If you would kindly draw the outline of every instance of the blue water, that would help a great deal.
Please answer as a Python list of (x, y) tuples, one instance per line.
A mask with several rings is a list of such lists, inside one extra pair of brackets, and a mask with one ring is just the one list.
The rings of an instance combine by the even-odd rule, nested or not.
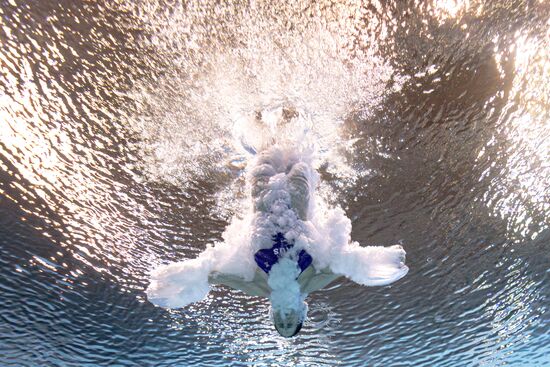
[[(0, 366), (550, 366), (550, 269), (550, 136), (549, 9), (545, 1), (434, 2), (369, 4), (252, 3), (224, 4), (170, 1), (0, 1)], [(219, 286), (202, 302), (170, 312), (152, 305), (144, 298), (150, 271), (158, 264), (195, 257), (209, 244), (218, 240), (231, 217), (239, 214), (245, 154), (235, 148), (233, 122), (288, 99), (312, 115), (312, 132), (318, 135), (324, 194), (333, 205), (341, 205), (353, 222), (352, 238), (362, 244), (391, 245), (399, 242), (407, 251), (408, 276), (391, 286), (365, 288), (343, 279), (309, 297), (309, 319), (297, 338), (280, 338), (269, 321), (267, 301)]]

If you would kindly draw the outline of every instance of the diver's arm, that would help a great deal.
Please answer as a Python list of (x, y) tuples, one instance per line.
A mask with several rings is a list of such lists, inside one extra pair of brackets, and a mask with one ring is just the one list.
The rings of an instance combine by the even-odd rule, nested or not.
[(388, 247), (376, 246), (370, 246), (362, 247), (356, 242), (351, 242), (345, 250), (333, 255), (329, 267), (318, 271), (311, 265), (299, 276), (298, 280), (301, 287), (302, 293), (310, 293), (326, 286), (340, 276), (344, 276), (353, 281), (361, 285), (370, 286), (381, 286), (388, 285), (400, 279), (406, 275), (409, 269), (405, 264), (405, 257), (406, 253), (402, 247), (398, 245)]
[(225, 274), (218, 272), (214, 272), (209, 275), (209, 284), (220, 284), (228, 286), (228, 287), (242, 291), (247, 294), (252, 296), (269, 297), (270, 292), (265, 276), (258, 271), (257, 270), (252, 281), (247, 281), (237, 275)]
[(329, 266), (334, 273), (340, 274), (359, 284), (367, 286), (381, 286), (388, 285), (400, 279), (406, 275), (409, 269), (405, 264), (405, 259), (406, 253), (400, 245), (396, 245), (387, 247), (377, 246), (370, 246), (362, 247), (356, 242), (352, 242), (342, 251), (332, 256)]
[(319, 290), (325, 287), (341, 276), (341, 275), (333, 273), (329, 268), (327, 268), (317, 271), (312, 264), (307, 269), (302, 272), (298, 278), (298, 281), (300, 285), (300, 289), (303, 294), (308, 294), (317, 290)]

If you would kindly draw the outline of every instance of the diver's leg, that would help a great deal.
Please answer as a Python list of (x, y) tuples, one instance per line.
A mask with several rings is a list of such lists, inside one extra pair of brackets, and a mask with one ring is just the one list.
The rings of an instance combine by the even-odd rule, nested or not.
[(251, 173), (251, 192), (253, 199), (259, 198), (264, 193), (268, 186), (271, 177), (276, 174), (275, 169), (270, 165), (265, 163), (255, 167), (254, 168)]
[(271, 177), (277, 173), (277, 167), (278, 163), (272, 151), (268, 150), (260, 152), (258, 157), (250, 173), (251, 194), (254, 199), (260, 197), (267, 188)]
[(250, 172), (249, 178), (251, 194), (254, 204), (254, 210), (258, 212), (266, 212), (268, 209), (263, 200), (264, 195), (269, 189), (270, 178), (277, 174), (282, 165), (281, 160), (281, 155), (276, 150), (268, 149), (268, 150), (261, 152), (254, 163), (254, 165)]
[(309, 180), (310, 174), (310, 169), (308, 165), (303, 162), (300, 162), (293, 165), (288, 175), (288, 179), (289, 191), (291, 199), (291, 205), (296, 211), (300, 219), (307, 220), (308, 206), (309, 208), (310, 188)]

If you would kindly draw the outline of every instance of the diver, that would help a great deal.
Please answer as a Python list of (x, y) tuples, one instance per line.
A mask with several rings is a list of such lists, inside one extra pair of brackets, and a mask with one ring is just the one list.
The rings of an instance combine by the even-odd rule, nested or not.
[[(148, 299), (158, 305), (169, 307), (179, 306), (202, 299), (208, 291), (208, 285), (224, 285), (244, 292), (252, 296), (266, 297), (271, 301), (270, 316), (278, 333), (285, 337), (292, 337), (299, 332), (307, 315), (306, 297), (310, 293), (323, 288), (338, 278), (344, 276), (362, 285), (387, 285), (405, 276), (408, 271), (405, 261), (405, 251), (398, 245), (387, 247), (370, 246), (362, 247), (355, 243), (343, 248), (330, 251), (330, 264), (317, 261), (315, 254), (321, 253), (315, 247), (315, 241), (306, 241), (311, 230), (310, 216), (315, 209), (311, 199), (315, 189), (313, 185), (317, 173), (299, 155), (275, 145), (259, 153), (251, 164), (247, 181), (253, 204), (252, 234), (250, 242), (255, 246), (253, 251), (253, 276), (248, 280), (243, 276), (217, 270), (213, 254), (161, 267), (153, 273), (151, 284), (147, 290)], [(243, 259), (243, 263), (251, 263), (252, 259)], [(216, 250), (211, 247), (202, 253)]]
[[(294, 162), (286, 156), (285, 151), (276, 146), (260, 153), (250, 177), (252, 199), (255, 204), (255, 211), (272, 229), (272, 233), (268, 235), (273, 243), (270, 247), (258, 250), (254, 256), (258, 269), (252, 282), (244, 282), (237, 277), (214, 273), (208, 278), (212, 284), (223, 284), (243, 291), (251, 295), (267, 297), (271, 302), (270, 315), (276, 329), (282, 336), (291, 337), (299, 332), (306, 317), (307, 305), (304, 300), (307, 294), (324, 287), (339, 277), (326, 269), (315, 269), (312, 263), (312, 256), (304, 249), (298, 249), (293, 242), (285, 238), (285, 222), (292, 223), (293, 228), (308, 220), (309, 199), (311, 191), (309, 166), (303, 162)], [(274, 182), (273, 178), (277, 175), (281, 176)], [(263, 222), (257, 219), (256, 223)]]

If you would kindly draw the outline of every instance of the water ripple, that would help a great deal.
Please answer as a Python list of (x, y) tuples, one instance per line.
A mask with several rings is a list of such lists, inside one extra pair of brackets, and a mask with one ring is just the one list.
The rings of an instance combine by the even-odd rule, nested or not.
[[(542, 1), (450, 1), (361, 3), (345, 2), (221, 3), (206, 1), (38, 1), (0, 0), (0, 295), (0, 365), (5, 366), (277, 366), (456, 366), (487, 365), (542, 366), (548, 364), (550, 204), (549, 123), (550, 68), (548, 4)], [(407, 249), (408, 276), (389, 288), (363, 288), (343, 279), (310, 297), (310, 317), (299, 337), (288, 341), (276, 335), (268, 316), (268, 302), (221, 287), (215, 289), (206, 300), (181, 310), (159, 310), (145, 300), (149, 270), (160, 263), (195, 257), (208, 244), (219, 240), (230, 217), (238, 213), (243, 191), (242, 169), (247, 155), (233, 144), (236, 136), (249, 147), (262, 138), (233, 131), (264, 108), (273, 108), (292, 103), (308, 119), (313, 145), (318, 151), (323, 193), (329, 202), (342, 206), (353, 221), (353, 239), (363, 244), (401, 244)]]

